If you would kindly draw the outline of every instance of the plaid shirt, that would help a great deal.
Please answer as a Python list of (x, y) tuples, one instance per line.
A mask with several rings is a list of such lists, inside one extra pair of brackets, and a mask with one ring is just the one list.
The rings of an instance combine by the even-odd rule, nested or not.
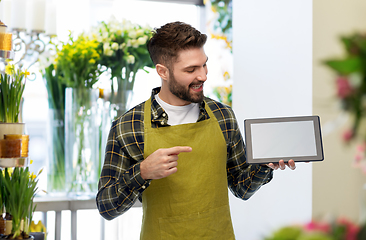
[[(106, 149), (105, 160), (98, 186), (99, 191), (96, 198), (97, 206), (101, 215), (106, 219), (110, 220), (120, 215), (133, 206), (137, 199), (141, 200), (142, 193), (149, 185), (151, 180), (145, 181), (140, 174), (140, 163), (144, 160), (143, 156), (144, 150), (144, 103), (142, 103), (127, 112), (112, 123), (107, 143)], [(246, 200), (252, 196), (262, 185), (267, 183), (272, 179), (273, 173), (272, 169), (264, 166), (256, 165), (249, 165), (246, 160), (243, 140), (234, 113), (231, 108), (221, 103), (205, 97), (205, 101), (200, 104), (200, 112), (198, 122), (209, 118), (208, 114), (205, 109), (205, 102), (207, 103), (217, 119), (226, 141), (227, 149), (227, 172), (228, 186), (232, 193), (237, 197)], [(170, 127), (167, 123), (168, 119), (167, 115), (157, 102), (154, 96), (160, 91), (160, 87), (152, 90), (151, 103), (151, 119), (153, 127)]]

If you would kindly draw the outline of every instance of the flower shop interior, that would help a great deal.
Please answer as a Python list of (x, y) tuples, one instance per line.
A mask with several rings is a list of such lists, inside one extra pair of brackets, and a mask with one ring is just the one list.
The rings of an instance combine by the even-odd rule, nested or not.
[[(273, 179), (246, 202), (229, 194), (231, 213), (236, 239), (260, 240), (333, 239), (359, 240), (366, 239), (366, 152), (364, 110), (366, 106), (366, 71), (365, 64), (366, 48), (366, 2), (359, 0), (297, 0), (264, 0), (260, 1), (238, 0), (0, 0), (0, 71), (0, 126), (7, 123), (22, 123), (22, 133), (7, 132), (0, 140), (21, 144), (22, 155), (18, 157), (0, 155), (0, 194), (1, 218), (6, 222), (6, 208), (13, 200), (5, 194), (19, 189), (11, 189), (13, 179), (25, 175), (29, 193), (28, 214), (17, 220), (17, 214), (13, 212), (13, 225), (23, 225), (22, 232), (27, 232), (35, 239), (76, 240), (96, 239), (121, 240), (139, 239), (143, 208), (139, 202), (125, 213), (112, 221), (103, 220), (98, 211), (95, 200), (109, 129), (114, 118), (150, 97), (151, 89), (160, 85), (160, 80), (148, 56), (145, 44), (152, 29), (177, 20), (187, 23), (209, 36), (204, 49), (208, 57), (208, 80), (205, 84), (205, 95), (233, 107), (242, 135), (245, 119), (256, 118), (316, 115), (320, 117), (324, 156), (324, 161), (296, 164), (296, 170), (275, 170)], [(7, 80), (17, 82), (20, 96), (14, 104), (3, 100)], [(10, 116), (10, 104), (19, 115)], [(10, 139), (14, 134), (22, 137), (16, 140)], [(0, 238), (5, 235), (0, 224)], [(89, 74), (82, 73), (81, 69), (89, 69)], [(27, 155), (23, 155), (23, 147), (27, 147)], [(18, 230), (6, 234), (20, 234)], [(31, 234), (44, 231), (43, 235)]]

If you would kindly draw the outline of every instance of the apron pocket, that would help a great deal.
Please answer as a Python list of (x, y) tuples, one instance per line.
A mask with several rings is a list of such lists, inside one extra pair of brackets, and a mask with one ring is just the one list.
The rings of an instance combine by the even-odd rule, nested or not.
[(229, 206), (227, 205), (209, 210), (205, 212), (186, 215), (174, 217), (164, 218), (159, 218), (159, 223), (161, 236), (161, 240), (181, 240), (185, 239), (190, 240), (221, 240), (234, 240), (235, 238), (232, 225)]

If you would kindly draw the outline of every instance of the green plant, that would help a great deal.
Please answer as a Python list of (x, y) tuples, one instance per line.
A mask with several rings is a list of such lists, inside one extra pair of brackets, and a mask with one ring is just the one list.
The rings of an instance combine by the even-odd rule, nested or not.
[(61, 191), (65, 190), (65, 128), (64, 124), (65, 116), (65, 96), (66, 82), (61, 81), (62, 75), (62, 70), (61, 66), (55, 68), (54, 55), (48, 52), (41, 56), (40, 57), (40, 67), (47, 91), (51, 125), (50, 129), (51, 133), (52, 151), (48, 172), (48, 189), (50, 192), (55, 191)]
[(366, 107), (364, 97), (366, 93), (366, 34), (357, 33), (347, 36), (342, 36), (340, 39), (345, 52), (344, 57), (333, 58), (327, 59), (322, 62), (332, 70), (333, 70), (336, 76), (336, 81), (337, 95), (341, 102), (343, 110), (351, 114), (353, 118), (353, 125), (351, 129), (351, 135), (345, 140), (349, 140), (359, 134), (361, 119), (365, 117), (366, 113)]
[(11, 123), (18, 123), (19, 119), (20, 109), (21, 102), (26, 82), (26, 78), (30, 73), (26, 70), (22, 70), (15, 67), (15, 65), (9, 64), (5, 66), (5, 72), (0, 74), (0, 122)]
[[(1, 183), (4, 187), (3, 196), (6, 196), (5, 206), (6, 212), (12, 216), (12, 238), (16, 239), (17, 237), (24, 236), (25, 238), (29, 237), (30, 225), (36, 206), (33, 205), (33, 200), (36, 194), (37, 190), (38, 177), (42, 170), (36, 175), (35, 175), (29, 171), (29, 167), (24, 168), (18, 167), (13, 169), (13, 170), (6, 168), (2, 171)], [(22, 232), (22, 219), (24, 223), (24, 229)]]
[(366, 33), (356, 33), (340, 37), (340, 39), (344, 52), (343, 56), (325, 59), (322, 63), (334, 72), (335, 78), (335, 83), (337, 96), (343, 111), (349, 114), (353, 121), (351, 125), (342, 135), (344, 142), (348, 143), (352, 140), (361, 139), (361, 143), (357, 147), (354, 166), (360, 167), (366, 174), (366, 165), (364, 164), (366, 161), (365, 155), (366, 147), (366, 133), (363, 119), (366, 117), (366, 39)]

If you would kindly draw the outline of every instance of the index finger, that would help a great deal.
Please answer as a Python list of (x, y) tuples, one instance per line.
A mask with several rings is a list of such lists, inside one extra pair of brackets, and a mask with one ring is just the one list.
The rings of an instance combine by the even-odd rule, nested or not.
[(167, 154), (170, 155), (177, 155), (182, 152), (191, 152), (192, 150), (192, 148), (188, 146), (174, 146), (176, 147), (168, 148), (167, 150)]

